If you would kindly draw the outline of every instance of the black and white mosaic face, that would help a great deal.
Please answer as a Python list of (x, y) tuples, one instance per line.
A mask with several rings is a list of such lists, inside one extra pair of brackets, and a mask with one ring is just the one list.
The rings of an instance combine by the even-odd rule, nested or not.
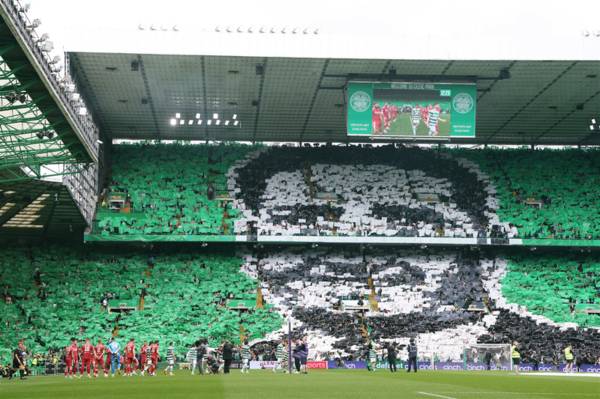
[[(367, 325), (373, 339), (379, 342), (389, 340), (405, 345), (410, 337), (416, 337), (421, 354), (435, 354), (444, 359), (459, 359), (465, 347), (481, 341), (503, 343), (516, 339), (533, 347), (543, 345), (530, 339), (531, 332), (537, 325), (557, 342), (563, 340), (562, 326), (533, 316), (516, 305), (506, 303), (501, 294), (504, 261), (488, 259), (467, 250), (443, 251), (421, 250), (375, 250), (364, 256), (357, 249), (303, 250), (266, 251), (259, 256), (247, 257), (242, 270), (262, 282), (264, 298), (285, 317), (291, 317), (296, 332), (308, 335), (312, 353), (338, 350), (344, 353), (356, 353), (363, 345), (362, 326)], [(335, 234), (339, 235), (434, 236), (442, 225), (445, 236), (462, 237), (500, 223), (495, 212), (498, 206), (493, 186), (474, 164), (462, 159), (453, 159), (445, 154), (435, 155), (430, 151), (385, 149), (378, 150), (294, 149), (279, 148), (253, 154), (230, 170), (228, 184), (242, 217), (236, 224), (236, 232), (244, 234), (249, 221), (256, 222), (259, 234), (286, 235)], [(368, 307), (372, 291), (368, 276), (372, 278), (378, 308), (365, 314), (338, 305), (361, 299)], [(480, 304), (489, 297), (488, 303), (502, 311), (484, 315), (466, 310), (470, 304)], [(273, 333), (273, 339), (284, 332)], [(428, 200), (432, 194), (437, 201)]]
[[(311, 162), (289, 155), (289, 149), (272, 149), (262, 153), (258, 153), (239, 163), (229, 172), (229, 186), (236, 198), (235, 205), (243, 213), (236, 230), (242, 233), (249, 222), (255, 222), (259, 235), (334, 235), (347, 236), (366, 235), (412, 237), (477, 237), (486, 232), (491, 224), (500, 224), (495, 212), (497, 205), (494, 188), (490, 187), (488, 178), (472, 163), (463, 159), (454, 159), (445, 154), (437, 155), (430, 151), (408, 151), (409, 156), (400, 152), (367, 152), (371, 157), (354, 162), (342, 156), (343, 150), (318, 153)], [(360, 150), (354, 156), (362, 156)]]
[[(367, 309), (371, 309), (370, 300), (375, 299), (377, 303), (377, 311), (369, 312), (364, 322), (372, 328), (372, 336), (378, 340), (387, 339), (402, 342), (420, 334), (434, 337), (438, 334), (456, 336), (471, 343), (476, 342), (477, 336), (485, 333), (485, 329), (475, 314), (465, 311), (469, 304), (481, 302), (486, 293), (483, 287), (478, 260), (462, 255), (431, 254), (424, 251), (393, 251), (392, 255), (381, 251), (377, 254), (366, 256), (341, 252), (336, 253), (314, 250), (295, 254), (290, 252), (271, 252), (260, 258), (248, 258), (243, 270), (263, 283), (263, 296), (282, 314), (292, 316), (296, 328), (305, 331), (309, 336), (309, 342), (321, 351), (328, 351), (335, 347), (347, 349), (361, 346), (360, 328), (363, 323), (361, 313), (350, 309), (346, 305), (357, 305), (360, 299)], [(372, 275), (372, 287), (368, 282)], [(435, 338), (427, 339), (433, 343)]]

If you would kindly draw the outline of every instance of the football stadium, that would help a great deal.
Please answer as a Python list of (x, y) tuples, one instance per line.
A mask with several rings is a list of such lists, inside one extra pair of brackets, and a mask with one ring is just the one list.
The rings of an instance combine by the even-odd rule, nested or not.
[(600, 398), (600, 22), (600, 5), (582, 0), (545, 2), (546, 7), (510, 0), (492, 6), (471, 0), (371, 5), (340, 0), (293, 2), (256, 1), (201, 2), (145, 0), (0, 0), (0, 398), (406, 398), (470, 399), (475, 398)]

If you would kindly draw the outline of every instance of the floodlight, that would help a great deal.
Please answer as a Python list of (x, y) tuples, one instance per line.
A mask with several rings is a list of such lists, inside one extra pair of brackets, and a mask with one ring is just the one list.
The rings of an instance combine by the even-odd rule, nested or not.
[(213, 113), (213, 119), (218, 119), (219, 117), (218, 113)]
[(207, 121), (207, 125), (209, 125), (209, 127), (212, 123), (212, 120), (210, 119), (208, 120)]
[(594, 118), (592, 118), (591, 121), (592, 124), (596, 124), (596, 119)]
[(181, 118), (181, 114), (180, 113), (176, 113), (175, 116), (177, 119)]
[(230, 122), (231, 121), (227, 120), (225, 122), (225, 126), (228, 126)]
[(191, 119), (188, 121), (188, 125), (192, 125), (194, 121)]
[(237, 126), (239, 123), (239, 121), (237, 120), (234, 121), (234, 126)]
[(196, 119), (200, 119), (200, 115), (201, 117), (200, 113), (196, 113), (196, 117), (195, 115)]
[(217, 126), (220, 125), (221, 121), (222, 120), (216, 120), (216, 124)]
[(41, 35), (37, 41), (38, 42), (43, 42), (49, 39), (49, 34), (47, 33), (45, 33)]
[(590, 131), (593, 131), (594, 129), (594, 125), (590, 125), (589, 127)]
[(233, 114), (232, 119), (236, 120), (237, 118), (237, 114)]
[(175, 118), (171, 118), (170, 120), (170, 124), (171, 126), (175, 126), (177, 122)]
[(183, 125), (185, 122), (185, 120), (181, 119), (180, 121), (180, 125)]
[(197, 124), (200, 125), (202, 124), (202, 120), (200, 119), (198, 119)]

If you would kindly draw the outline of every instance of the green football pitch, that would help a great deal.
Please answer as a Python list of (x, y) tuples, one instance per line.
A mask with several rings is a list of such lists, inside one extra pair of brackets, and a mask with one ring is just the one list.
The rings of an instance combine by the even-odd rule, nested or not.
[(307, 375), (275, 375), (269, 371), (255, 371), (243, 376), (237, 369), (229, 375), (207, 376), (192, 376), (182, 370), (172, 377), (162, 375), (155, 377), (124, 377), (68, 380), (63, 377), (32, 377), (24, 381), (15, 380), (11, 381), (0, 380), (0, 399), (19, 398), (35, 399), (54, 398), (66, 399), (125, 398), (137, 399), (168, 398), (200, 398), (263, 399), (300, 398), (304, 399), (401, 398), (441, 399), (554, 398), (574, 399), (579, 398), (600, 398), (600, 378), (532, 376), (497, 372), (457, 372), (445, 371), (410, 374), (403, 372), (392, 374), (383, 369), (375, 372), (345, 370), (313, 371)]

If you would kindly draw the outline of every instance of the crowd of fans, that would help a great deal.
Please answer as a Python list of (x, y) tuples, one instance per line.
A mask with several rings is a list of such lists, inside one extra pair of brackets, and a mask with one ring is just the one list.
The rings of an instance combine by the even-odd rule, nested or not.
[(231, 206), (226, 185), (226, 174), (228, 169), (235, 160), (242, 158), (253, 147), (240, 145), (201, 146), (173, 144), (171, 145), (123, 145), (115, 146), (112, 155), (113, 162), (110, 180), (101, 197), (96, 217), (96, 233), (106, 237), (128, 235), (198, 235), (233, 234), (233, 221), (238, 213)]
[(521, 149), (515, 150), (501, 149), (470, 150), (460, 149), (449, 152), (454, 156), (466, 158), (476, 163), (490, 178), (496, 188), (499, 207), (497, 211), (500, 220), (513, 224), (518, 230), (519, 238), (554, 239), (575, 239), (584, 240), (600, 238), (600, 215), (597, 211), (600, 182), (600, 155), (597, 150), (535, 150)]
[[(600, 322), (596, 313), (582, 314), (579, 305), (570, 313), (571, 302), (588, 304), (597, 300), (597, 257), (590, 255), (541, 256), (531, 253), (503, 257), (469, 249), (451, 251), (439, 249), (377, 249), (368, 247), (258, 249), (242, 258), (220, 255), (166, 252), (150, 256), (146, 253), (97, 250), (84, 252), (62, 246), (25, 249), (3, 249), (0, 264), (2, 287), (0, 342), (3, 358), (10, 356), (10, 349), (18, 339), (25, 338), (32, 354), (65, 348), (70, 337), (134, 337), (138, 342), (157, 339), (164, 343), (173, 341), (178, 348), (187, 348), (191, 336), (206, 336), (206, 346), (216, 347), (224, 340), (238, 343), (241, 335), (262, 342), (252, 350), (253, 358), (267, 360), (274, 357), (268, 343), (286, 337), (288, 317), (296, 340), (306, 336), (311, 359), (365, 359), (367, 342), (378, 342), (378, 350), (389, 344), (402, 350), (413, 337), (423, 355), (449, 361), (461, 359), (465, 347), (481, 343), (504, 343), (519, 341), (523, 361), (560, 361), (559, 349), (571, 343), (578, 358), (587, 363), (600, 357)], [(243, 309), (235, 308), (245, 301), (251, 305)], [(264, 307), (253, 309), (260, 299)]]
[[(290, 316), (297, 335), (308, 335), (312, 353), (321, 358), (330, 358), (332, 353), (339, 353), (343, 358), (354, 359), (364, 357), (365, 342), (372, 340), (383, 344), (392, 342), (405, 348), (410, 337), (415, 337), (423, 353), (445, 360), (461, 360), (465, 347), (479, 343), (507, 343), (517, 339), (523, 347), (524, 361), (533, 361), (529, 348), (534, 346), (556, 356), (575, 336), (579, 341), (573, 347), (584, 359), (598, 359), (598, 332), (583, 327), (600, 327), (599, 315), (587, 315), (587, 324), (565, 324), (539, 314), (539, 309), (527, 307), (527, 297), (506, 299), (502, 294), (513, 278), (504, 258), (484, 256), (477, 251), (389, 250), (325, 250), (301, 248), (297, 250), (261, 251), (253, 256), (247, 256), (243, 268), (245, 272), (261, 281), (264, 298), (282, 313)], [(534, 254), (510, 260), (526, 270), (536, 258)], [(540, 290), (551, 289), (569, 290), (573, 287), (568, 281), (559, 287), (546, 286), (546, 281), (539, 280)], [(593, 259), (582, 259), (584, 271), (596, 266)], [(542, 335), (535, 333), (540, 330), (551, 332), (547, 343)], [(568, 299), (564, 298), (558, 306), (568, 306)], [(508, 320), (517, 319), (523, 322), (511, 324)]]
[(398, 146), (324, 146), (308, 147), (221, 145), (173, 145), (119, 145), (114, 147), (112, 174), (100, 201), (94, 232), (106, 237), (129, 235), (162, 235), (170, 236), (252, 234), (287, 236), (306, 235), (487, 238), (592, 239), (600, 237), (600, 220), (595, 209), (600, 166), (594, 151), (566, 150), (423, 149)]
[(163, 343), (172, 339), (178, 346), (186, 343), (191, 332), (206, 337), (211, 344), (238, 337), (241, 325), (252, 340), (281, 326), (281, 317), (267, 307), (247, 312), (228, 307), (229, 301), (256, 301), (256, 282), (239, 272), (241, 259), (234, 256), (175, 253), (154, 257), (138, 252), (83, 251), (61, 247), (27, 249), (2, 249), (0, 259), (0, 279), (3, 299), (0, 303), (0, 356), (6, 357), (10, 349), (18, 339), (25, 339), (32, 353), (65, 347), (71, 337), (86, 337), (107, 339), (111, 335), (133, 337), (140, 341), (158, 339)]
[(516, 230), (507, 224), (501, 223), (495, 214), (497, 204), (494, 195), (495, 191), (486, 176), (478, 170), (477, 165), (465, 159), (453, 159), (447, 153), (410, 148), (398, 148), (392, 145), (381, 147), (276, 147), (259, 151), (249, 158), (235, 164), (229, 173), (229, 189), (237, 196), (233, 205), (241, 211), (241, 218), (236, 223), (236, 233), (244, 234), (254, 225), (259, 235), (367, 235), (413, 237), (510, 237), (516, 235)]

